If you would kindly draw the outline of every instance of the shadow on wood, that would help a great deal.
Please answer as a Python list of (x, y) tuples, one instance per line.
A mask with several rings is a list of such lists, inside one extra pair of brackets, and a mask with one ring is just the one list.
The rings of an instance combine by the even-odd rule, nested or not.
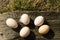
[(34, 29), (35, 28), (34, 21), (35, 20), (30, 19), (30, 23), (27, 25), (30, 29)]
[(49, 24), (45, 18), (43, 25), (49, 25)]
[(48, 33), (42, 36), (45, 38), (48, 39), (53, 39), (55, 34), (53, 30), (51, 28)]
[[(47, 34), (43, 35), (43, 37), (49, 39), (53, 39), (55, 34), (53, 30), (50, 28), (49, 32)], [(49, 25), (50, 26), (48, 22), (46, 21), (48, 20), (45, 20), (43, 25)]]
[(18, 23), (18, 27), (14, 29), (13, 30), (19, 33), (22, 27), (21, 27), (20, 23)]
[(31, 31), (29, 36), (26, 38), (24, 39), (27, 40), (35, 40), (36, 39), (35, 34)]

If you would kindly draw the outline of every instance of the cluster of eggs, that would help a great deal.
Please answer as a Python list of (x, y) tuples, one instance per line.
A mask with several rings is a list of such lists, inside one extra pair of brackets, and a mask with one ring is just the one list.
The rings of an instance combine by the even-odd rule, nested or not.
[[(34, 22), (35, 26), (40, 26), (38, 30), (38, 31), (40, 34), (44, 34), (48, 33), (49, 30), (49, 26), (47, 25), (42, 25), (44, 22), (44, 17), (43, 16), (39, 16), (35, 18)], [(27, 37), (30, 33), (30, 28), (26, 26), (24, 26), (20, 31), (19, 33), (21, 37)], [(24, 14), (20, 17), (19, 22), (20, 22), (24, 24), (24, 25), (28, 25), (30, 22), (30, 16), (29, 18), (28, 14)], [(6, 21), (6, 23), (9, 27), (13, 28), (17, 28), (18, 26), (17, 22), (12, 18), (8, 18)]]

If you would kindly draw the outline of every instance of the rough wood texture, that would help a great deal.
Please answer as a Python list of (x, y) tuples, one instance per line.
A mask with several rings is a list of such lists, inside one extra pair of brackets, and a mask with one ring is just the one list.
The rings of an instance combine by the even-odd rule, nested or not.
[[(56, 40), (60, 40), (60, 12), (56, 13), (58, 12), (46, 12), (32, 11), (17, 11), (13, 12), (10, 12), (4, 13), (0, 15), (0, 40)], [(26, 13), (31, 17), (31, 21), (29, 25), (26, 25), (30, 27), (31, 31), (30, 35), (26, 38), (22, 38), (19, 36), (19, 32), (20, 30), (24, 25), (20, 23), (19, 24), (19, 20), (20, 16), (24, 13)], [(36, 19), (34, 18), (38, 16), (41, 15), (45, 17), (45, 21), (44, 24), (46, 24), (50, 26), (50, 30), (49, 33), (48, 33), (45, 35), (40, 35), (38, 32), (38, 28), (34, 26), (33, 20)], [(8, 27), (5, 22), (7, 18), (13, 18), (18, 22), (19, 26), (18, 28), (14, 29)], [(3, 39), (1, 39), (1, 38), (2, 38)]]

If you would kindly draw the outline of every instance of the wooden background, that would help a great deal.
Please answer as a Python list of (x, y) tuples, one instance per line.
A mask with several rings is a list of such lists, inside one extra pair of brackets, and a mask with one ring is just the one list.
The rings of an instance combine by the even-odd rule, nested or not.
[[(15, 11), (13, 12), (9, 12), (1, 14), (0, 15), (0, 40), (60, 40), (60, 12), (46, 12), (32, 11)], [(24, 13), (27, 13), (31, 18), (30, 24), (28, 25), (27, 25), (31, 30), (31, 31), (30, 35), (26, 38), (22, 38), (19, 36), (19, 32), (22, 27), (24, 26), (26, 25), (24, 25), (20, 23), (19, 24), (19, 20), (20, 16)], [(40, 15), (43, 16), (45, 19), (44, 24), (46, 24), (50, 26), (50, 31), (45, 35), (40, 35), (38, 32), (38, 27), (35, 27), (34, 23), (34, 19), (38, 16)], [(7, 18), (14, 18), (18, 23), (19, 27), (15, 29), (9, 28), (6, 24), (5, 22)]]

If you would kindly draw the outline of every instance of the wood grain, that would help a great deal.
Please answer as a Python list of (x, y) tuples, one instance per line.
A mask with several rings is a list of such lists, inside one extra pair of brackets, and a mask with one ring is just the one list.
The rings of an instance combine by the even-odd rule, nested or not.
[[(6, 40), (60, 40), (60, 12), (46, 12), (32, 11), (13, 11), (15, 12), (10, 12), (4, 13), (0, 15), (0, 32), (2, 32), (3, 36), (6, 35), (5, 36)], [(30, 26), (28, 27), (32, 30), (31, 31), (30, 35), (26, 38), (22, 38), (19, 36), (19, 32), (20, 30), (24, 25), (20, 23), (19, 24), (19, 19), (22, 14), (23, 14), (26, 13), (31, 17), (31, 21), (30, 22), (27, 26)], [(38, 27), (35, 27), (34, 23), (34, 19), (38, 16), (40, 15), (43, 16), (45, 19), (44, 24), (42, 25), (46, 24), (50, 26), (50, 31), (45, 35), (40, 35), (38, 32)], [(19, 26), (18, 28), (14, 29), (8, 27), (5, 22), (7, 18), (13, 18), (18, 22)], [(1, 35), (2, 34), (0, 34), (0, 35)], [(4, 38), (4, 37), (3, 37), (3, 38)]]

